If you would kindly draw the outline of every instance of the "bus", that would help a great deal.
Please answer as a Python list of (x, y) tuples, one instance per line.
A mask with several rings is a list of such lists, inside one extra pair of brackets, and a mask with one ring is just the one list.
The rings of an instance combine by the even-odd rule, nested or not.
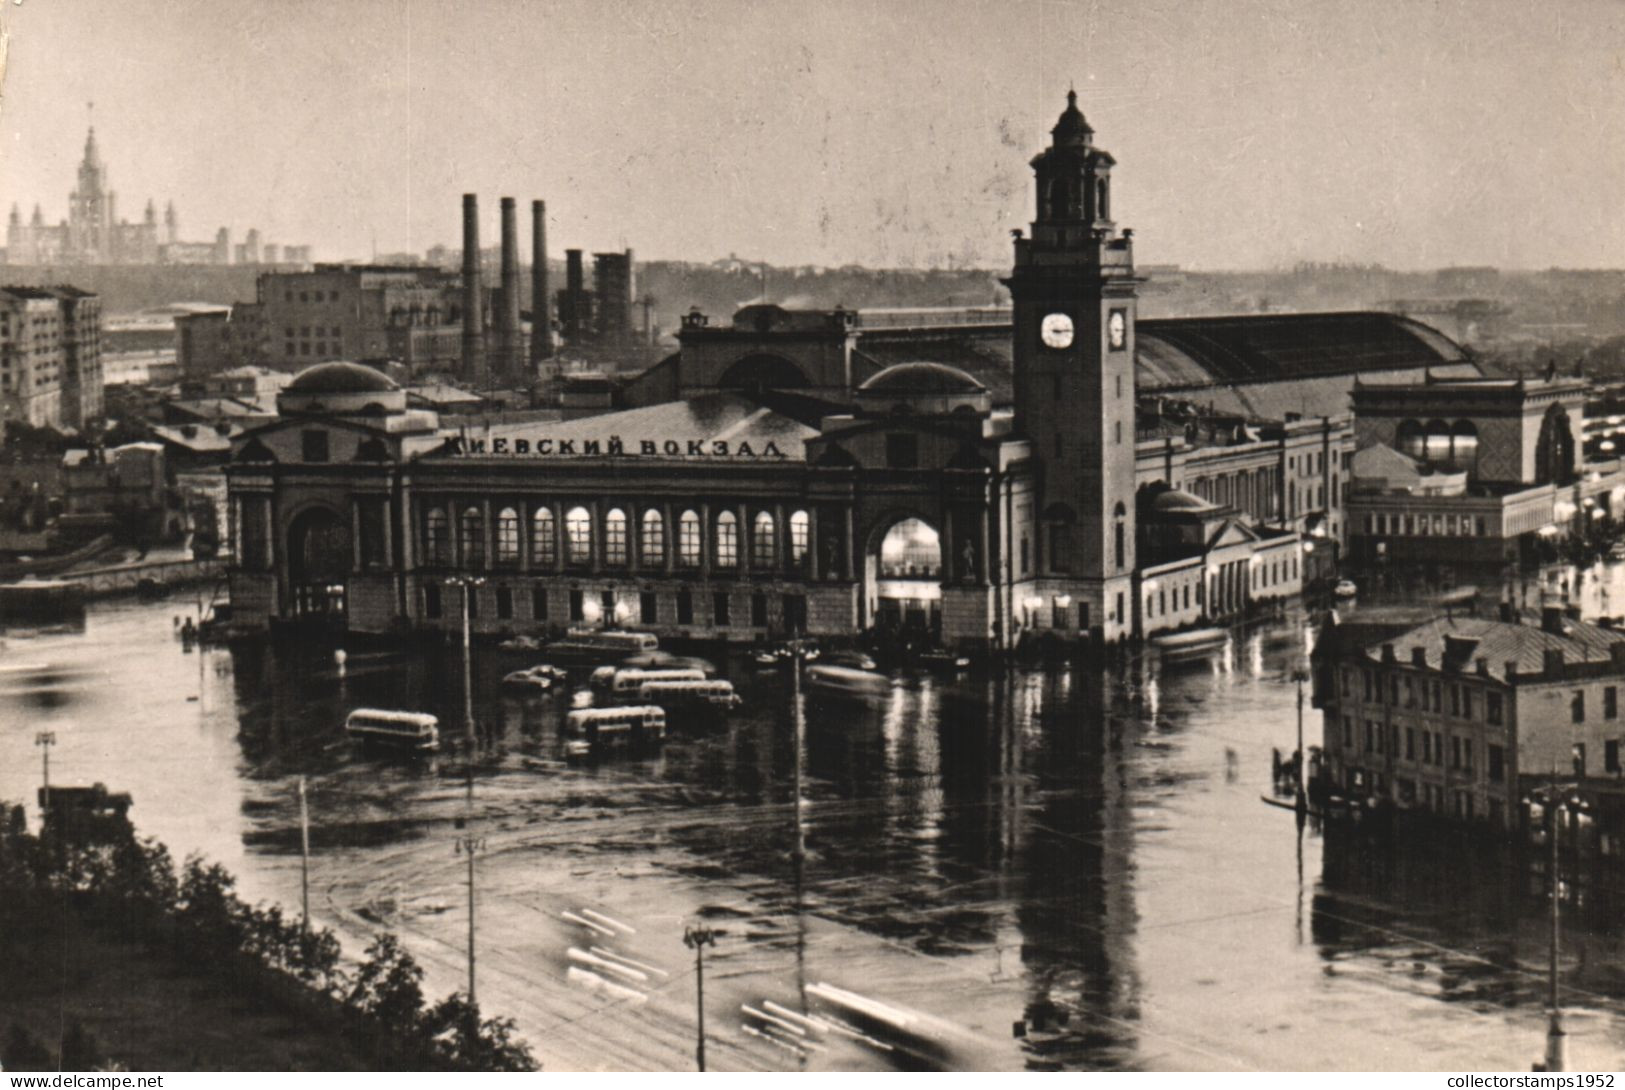
[(653, 651), (658, 648), (658, 638), (651, 633), (624, 631), (597, 631), (571, 630), (566, 636), (547, 645), (546, 649), (549, 655), (562, 661), (572, 661), (581, 663), (618, 661), (631, 655)]
[(610, 708), (588, 708), (572, 710), (567, 714), (565, 726), (565, 754), (572, 758), (586, 757), (609, 747), (663, 740), (666, 724), (665, 711), (661, 707), (646, 705)]
[(433, 714), (403, 711), (362, 708), (350, 712), (345, 723), (346, 732), (364, 742), (377, 742), (404, 746), (419, 751), (433, 751), (439, 748), (438, 720)]
[(705, 672), (697, 668), (665, 668), (647, 669), (634, 668), (616, 670), (605, 687), (612, 698), (618, 700), (635, 700), (644, 684), (654, 682), (701, 681), (707, 680)]
[(730, 681), (723, 680), (699, 679), (646, 679), (639, 687), (639, 698), (646, 704), (658, 705), (670, 711), (690, 710), (729, 711), (743, 703)]

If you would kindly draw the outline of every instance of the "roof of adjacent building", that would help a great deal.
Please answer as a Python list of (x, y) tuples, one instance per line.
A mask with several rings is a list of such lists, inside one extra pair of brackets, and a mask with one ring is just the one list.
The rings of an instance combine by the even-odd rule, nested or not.
[(1141, 320), (1137, 327), (1137, 361), (1142, 385), (1170, 387), (1219, 383), (1243, 383), (1405, 369), (1463, 362), (1469, 359), (1461, 347), (1436, 330), (1410, 318), (1386, 312), (1340, 312)]
[(327, 394), (381, 392), (393, 391), (399, 389), (396, 383), (380, 371), (362, 364), (344, 361), (335, 361), (315, 365), (300, 372), (288, 386), (285, 392), (294, 394), (317, 393)]
[(1463, 662), (1452, 663), (1453, 667), (1469, 674), (1475, 670), (1474, 662), (1482, 658), (1491, 677), (1507, 680), (1507, 663), (1513, 663), (1518, 674), (1540, 674), (1545, 667), (1545, 653), (1550, 650), (1562, 650), (1566, 664), (1611, 662), (1610, 646), (1625, 642), (1625, 631), (1565, 618), (1562, 622), (1563, 635), (1544, 629), (1538, 617), (1525, 617), (1525, 624), (1475, 617), (1435, 618), (1396, 637), (1364, 647), (1363, 656), (1380, 662), (1382, 643), (1393, 643), (1397, 661), (1410, 664), (1414, 648), (1422, 647), (1429, 668), (1437, 670), (1444, 667), (1448, 637), (1477, 641)]

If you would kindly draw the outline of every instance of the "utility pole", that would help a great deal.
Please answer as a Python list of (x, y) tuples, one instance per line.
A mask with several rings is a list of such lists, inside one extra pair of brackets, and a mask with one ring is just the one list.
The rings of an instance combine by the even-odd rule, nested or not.
[(465, 737), (469, 750), (471, 761), (475, 740), (475, 731), (473, 707), (471, 657), (471, 599), (477, 588), (486, 582), (482, 577), (460, 576), (447, 580), (448, 584), (460, 587), (462, 591), (462, 643)]
[(1566, 1033), (1563, 1026), (1559, 990), (1560, 914), (1559, 838), (1561, 825), (1559, 801), (1555, 797), (1548, 800), (1548, 823), (1550, 882), (1551, 891), (1549, 951), (1549, 1020), (1545, 1056), (1545, 1070), (1549, 1072), (1561, 1072), (1566, 1070)]
[(301, 842), (301, 875), (302, 921), (303, 929), (308, 933), (309, 927), (309, 861), (310, 845), (308, 808), (305, 777), (301, 775), (298, 781), (298, 793), (300, 816)]
[(51, 747), (55, 745), (57, 740), (54, 731), (41, 731), (36, 733), (34, 741), (36, 745), (42, 748), (42, 791), (41, 800), (42, 822), (50, 807), (49, 751)]
[(1544, 1060), (1534, 1066), (1535, 1070), (1551, 1072), (1567, 1071), (1567, 1044), (1560, 1003), (1559, 970), (1561, 908), (1560, 852), (1561, 811), (1574, 808), (1586, 809), (1587, 805), (1578, 798), (1566, 803), (1563, 795), (1578, 788), (1578, 783), (1554, 783), (1535, 793), (1546, 810), (1549, 856), (1550, 919), (1548, 961), (1548, 995), (1549, 1017)]
[(1304, 690), (1304, 682), (1309, 679), (1308, 671), (1300, 665), (1294, 668), (1292, 677), (1296, 685), (1296, 717), (1297, 747), (1294, 760), (1295, 804), (1297, 810), (1302, 811), (1306, 809), (1306, 798), (1304, 786), (1305, 755), (1304, 744), (1303, 719), (1305, 697)]
[(706, 1072), (703, 973), (703, 948), (707, 945), (715, 946), (716, 933), (703, 925), (693, 925), (685, 928), (683, 943), (695, 951), (696, 965), (697, 1041), (696, 1053), (697, 1067), (700, 1072)]
[(467, 912), (468, 916), (467, 945), (468, 994), (470, 1006), (476, 1004), (476, 927), (475, 904), (475, 854), (484, 848), (484, 838), (466, 834), (456, 840), (456, 851), (467, 856)]

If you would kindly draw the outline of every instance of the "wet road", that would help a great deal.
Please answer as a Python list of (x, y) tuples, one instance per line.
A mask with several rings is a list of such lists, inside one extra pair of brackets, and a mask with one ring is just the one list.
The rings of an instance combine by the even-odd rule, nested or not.
[[(84, 633), (7, 639), (4, 665), (53, 664), (85, 671), (61, 706), (0, 708), (0, 798), (32, 797), (41, 770), (33, 732), (54, 729), (53, 780), (133, 791), (139, 831), (225, 863), (248, 896), (299, 906), (297, 776), (307, 776), (313, 823), (312, 914), (341, 931), (352, 954), (380, 927), (398, 932), (425, 966), (435, 995), (465, 983), (467, 864), (455, 845), (465, 833), (484, 839), (476, 860), (479, 997), (487, 1012), (509, 1014), (547, 1067), (685, 1069), (693, 1064), (694, 959), (681, 940), (685, 925), (703, 919), (719, 936), (705, 952), (709, 1066), (726, 1069), (945, 1066), (1164, 1069), (1525, 1068), (1542, 1048), (1545, 924), (1507, 855), (1452, 847), (1380, 851), (1296, 826), (1292, 813), (1263, 805), (1271, 747), (1293, 748), (1294, 689), (1285, 679), (1308, 645), (1301, 621), (1237, 635), (1225, 655), (1174, 665), (1143, 657), (1115, 671), (1036, 671), (957, 679), (901, 675), (872, 703), (808, 703), (800, 806), (787, 672), (727, 664), (747, 703), (723, 725), (675, 729), (660, 752), (578, 768), (564, 764), (559, 729), (569, 696), (509, 697), (496, 680), (539, 657), (476, 650), (479, 751), (412, 761), (360, 753), (343, 737), (342, 716), (352, 706), (427, 708), (457, 733), (462, 694), (457, 654), (352, 653), (341, 675), (327, 651), (254, 647), (185, 653), (171, 631), (177, 602), (97, 606)], [(1593, 923), (1569, 945), (1571, 1066), (1614, 1068), (1625, 1048), (1625, 980), (1617, 937)], [(908, 1032), (872, 1032), (875, 1010), (835, 989), (859, 993)]]

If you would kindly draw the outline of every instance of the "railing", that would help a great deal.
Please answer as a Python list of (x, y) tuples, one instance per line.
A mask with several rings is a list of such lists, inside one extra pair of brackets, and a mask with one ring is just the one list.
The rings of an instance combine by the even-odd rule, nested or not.
[(206, 560), (180, 560), (90, 569), (64, 573), (59, 577), (82, 584), (88, 596), (109, 595), (132, 590), (146, 582), (167, 587), (192, 582), (216, 579), (224, 576), (227, 560), (220, 558)]

